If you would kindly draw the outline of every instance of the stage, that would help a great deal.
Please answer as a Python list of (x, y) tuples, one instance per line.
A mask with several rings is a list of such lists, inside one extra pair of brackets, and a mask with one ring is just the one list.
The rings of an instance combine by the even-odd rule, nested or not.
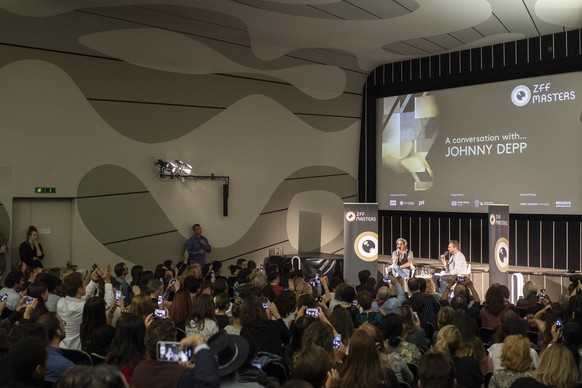
[[(524, 282), (530, 280), (537, 285), (538, 289), (545, 288), (552, 301), (556, 301), (561, 292), (566, 292), (569, 284), (569, 278), (572, 274), (563, 270), (514, 266), (510, 265), (507, 275), (508, 280), (507, 284), (512, 292), (512, 299), (516, 299), (517, 289), (512, 290), (512, 277), (514, 286), (517, 285), (517, 277), (520, 275), (512, 276), (516, 274), (521, 274)], [(295, 269), (300, 267), (305, 276), (313, 276), (317, 270), (324, 276), (331, 278), (334, 272), (343, 270), (343, 255), (339, 255), (309, 252), (311, 253), (299, 253), (295, 255), (273, 256), (265, 258), (265, 264), (270, 263), (280, 265), (285, 262), (293, 260)], [(471, 272), (470, 276), (481, 299), (484, 299), (485, 293), (489, 287), (489, 264), (479, 263), (471, 263)], [(442, 271), (443, 267), (439, 260), (428, 258), (414, 258), (416, 273), (420, 274), (423, 267), (428, 268), (431, 273)], [(378, 264), (378, 271), (384, 275), (385, 268), (392, 263), (390, 255), (379, 255)]]

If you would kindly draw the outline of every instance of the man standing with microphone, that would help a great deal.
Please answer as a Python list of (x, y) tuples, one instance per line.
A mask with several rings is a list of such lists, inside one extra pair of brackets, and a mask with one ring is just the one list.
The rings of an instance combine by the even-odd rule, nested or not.
[(211, 246), (208, 241), (206, 237), (202, 236), (202, 230), (200, 224), (194, 224), (192, 228), (194, 233), (192, 237), (188, 239), (185, 245), (184, 257), (187, 261), (189, 265), (196, 263), (199, 263), (202, 268), (206, 264), (205, 255), (211, 252)]

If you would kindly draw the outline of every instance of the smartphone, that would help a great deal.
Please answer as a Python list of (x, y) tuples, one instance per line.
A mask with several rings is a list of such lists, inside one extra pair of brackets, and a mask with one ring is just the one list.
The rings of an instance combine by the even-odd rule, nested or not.
[(0, 297), (0, 302), (3, 302), (7, 300), (8, 296), (8, 294), (3, 294), (1, 298)]
[(461, 283), (465, 281), (465, 276), (463, 275), (458, 275), (457, 278), (457, 283)]
[(155, 309), (154, 312), (154, 318), (165, 318), (167, 317), (165, 309)]
[(318, 303), (322, 303), (323, 302), (323, 298), (322, 296), (319, 296), (315, 297), (315, 299)]
[(305, 312), (307, 316), (318, 317), (319, 315), (319, 310), (316, 308), (307, 308), (305, 311)]
[(358, 304), (357, 300), (353, 300), (352, 302), (352, 306), (356, 307)]
[(264, 266), (262, 263), (260, 266), (260, 271), (263, 272), (264, 270)]
[(157, 300), (158, 304), (162, 304), (163, 302), (163, 296), (159, 295)]
[(315, 274), (315, 281), (318, 285), (321, 282), (319, 273), (317, 271)]
[(544, 298), (545, 296), (546, 298), (546, 289), (544, 288), (542, 289), (541, 289), (540, 293), (540, 297)]
[(558, 329), (562, 328), (563, 324), (561, 320), (560, 319), (556, 319), (555, 326), (556, 324), (556, 329)]
[(339, 349), (341, 345), (341, 338), (342, 338), (341, 334), (335, 334), (333, 340), (333, 345), (334, 349)]
[(419, 319), (418, 313), (417, 312), (413, 312), (414, 319), (417, 320)]
[(255, 363), (251, 362), (251, 365), (254, 367), (258, 369), (262, 369), (262, 364), (260, 363)]
[(175, 285), (176, 281), (176, 279), (172, 279), (170, 283), (172, 284), (170, 285)]
[(35, 299), (31, 297), (27, 297), (24, 302), (25, 305), (28, 305)]
[(117, 290), (116, 292), (115, 290), (115, 302), (118, 303), (122, 295), (121, 291)]
[(191, 348), (187, 348), (180, 350), (180, 342), (160, 341), (157, 344), (157, 361), (176, 362), (185, 362), (189, 361), (192, 357), (193, 351)]
[(268, 309), (269, 307), (269, 303), (264, 303), (266, 302), (262, 303), (262, 307), (265, 309)]
[(391, 281), (389, 276), (387, 276), (383, 278), (383, 282), (389, 284), (391, 284)]

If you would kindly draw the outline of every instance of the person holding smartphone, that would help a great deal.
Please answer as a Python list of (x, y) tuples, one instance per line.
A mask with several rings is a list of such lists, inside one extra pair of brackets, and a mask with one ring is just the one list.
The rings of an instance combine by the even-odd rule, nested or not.
[[(145, 337), (146, 352), (149, 357), (141, 362), (135, 367), (132, 377), (132, 383), (136, 388), (145, 387), (220, 387), (218, 368), (213, 353), (209, 348), (204, 338), (197, 334), (189, 336), (180, 341), (178, 347), (178, 354), (191, 354), (192, 358), (185, 362), (167, 359), (167, 351), (176, 345), (176, 327), (171, 319), (160, 319), (155, 321), (148, 327)], [(164, 356), (160, 350), (160, 346), (164, 347)], [(195, 362), (196, 368), (191, 367)]]

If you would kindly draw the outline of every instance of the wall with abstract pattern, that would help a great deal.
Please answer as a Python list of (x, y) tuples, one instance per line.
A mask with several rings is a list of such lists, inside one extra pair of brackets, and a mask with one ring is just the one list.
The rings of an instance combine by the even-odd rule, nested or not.
[[(72, 262), (86, 268), (94, 261), (115, 263), (120, 259), (150, 267), (166, 258), (179, 259), (185, 239), (190, 236), (192, 223), (200, 223), (214, 248), (210, 258), (229, 262), (241, 257), (262, 261), (271, 248), (283, 248), (285, 253), (296, 253), (299, 246), (299, 225), (302, 212), (317, 213), (321, 218), (321, 245), (310, 249), (327, 253), (342, 253), (343, 243), (342, 202), (355, 200), (362, 89), (367, 72), (358, 69), (353, 60), (352, 69), (289, 56), (278, 56), (273, 60), (260, 60), (247, 47), (154, 28), (110, 29), (71, 37), (66, 27), (88, 15), (64, 13), (35, 18), (2, 12), (1, 16), (20, 23), (63, 29), (63, 47), (41, 43), (37, 45), (3, 45), (0, 49), (0, 127), (2, 138), (0, 199), (9, 218), (13, 198), (32, 197), (35, 186), (57, 187), (57, 197), (74, 198)], [(222, 181), (160, 180), (153, 165), (157, 158), (168, 160), (180, 159), (194, 165), (193, 174), (230, 176), (229, 217), (222, 217)]]

